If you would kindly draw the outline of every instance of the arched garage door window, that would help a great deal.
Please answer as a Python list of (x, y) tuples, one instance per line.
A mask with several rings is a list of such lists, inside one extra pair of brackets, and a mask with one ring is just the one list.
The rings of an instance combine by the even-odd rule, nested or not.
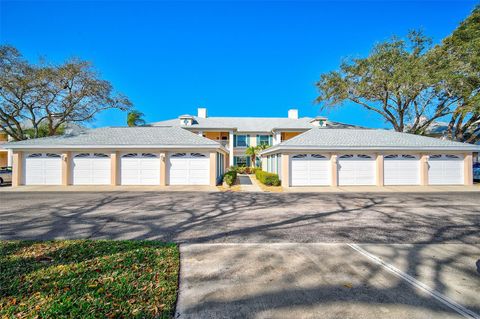
[(384, 185), (420, 185), (420, 160), (418, 156), (410, 154), (392, 154), (384, 156)]
[(375, 176), (376, 178), (376, 162), (373, 156), (366, 154), (345, 154), (338, 157), (338, 179), (339, 185), (375, 185), (376, 183)]
[(97, 152), (81, 152), (73, 155), (72, 168), (72, 183), (75, 185), (107, 185), (111, 184), (111, 162), (109, 154)]
[(139, 153), (127, 153), (121, 156), (120, 165), (120, 183), (123, 185), (160, 185), (160, 161), (159, 154), (146, 152)]

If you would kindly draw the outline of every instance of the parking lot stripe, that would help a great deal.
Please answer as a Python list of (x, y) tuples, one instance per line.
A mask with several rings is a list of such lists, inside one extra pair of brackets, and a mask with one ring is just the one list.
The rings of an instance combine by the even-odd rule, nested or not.
[(370, 253), (362, 248), (356, 244), (346, 244), (350, 247), (361, 254), (378, 264), (384, 267), (385, 269), (409, 283), (411, 285), (427, 293), (440, 302), (445, 305), (454, 310), (466, 318), (480, 319), (480, 315), (468, 309), (434, 289), (417, 280), (413, 277), (402, 271), (390, 264), (385, 262), (380, 258)]

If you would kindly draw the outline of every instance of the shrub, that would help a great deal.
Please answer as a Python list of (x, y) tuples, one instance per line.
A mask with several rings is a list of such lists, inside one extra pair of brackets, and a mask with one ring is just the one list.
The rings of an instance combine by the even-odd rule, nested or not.
[(256, 178), (262, 183), (266, 185), (273, 186), (279, 186), (280, 184), (280, 180), (278, 175), (273, 173), (266, 172), (259, 169), (255, 171), (255, 174)]
[(256, 170), (261, 169), (259, 168), (254, 167), (238, 166), (231, 166), (229, 170), (231, 171), (235, 171), (239, 174), (255, 174)]
[(237, 173), (235, 170), (231, 170), (227, 172), (226, 172), (223, 177), (223, 181), (229, 186), (232, 186), (235, 182), (237, 177)]
[(254, 167), (250, 168), (250, 174), (256, 174), (257, 170), (258, 171), (262, 169), (258, 167)]

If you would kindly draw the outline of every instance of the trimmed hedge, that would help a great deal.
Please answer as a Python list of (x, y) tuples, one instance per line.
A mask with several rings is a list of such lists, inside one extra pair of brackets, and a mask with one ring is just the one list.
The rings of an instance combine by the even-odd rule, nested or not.
[(262, 183), (266, 185), (273, 186), (280, 186), (281, 183), (278, 175), (273, 173), (266, 172), (261, 170), (256, 170), (255, 175), (257, 179), (258, 180)]
[(230, 171), (235, 171), (240, 174), (255, 174), (256, 170), (260, 168), (253, 167), (239, 166), (231, 166), (230, 169)]
[(231, 170), (231, 171), (226, 172), (223, 177), (223, 181), (229, 186), (232, 186), (235, 182), (237, 177), (237, 173), (235, 170)]

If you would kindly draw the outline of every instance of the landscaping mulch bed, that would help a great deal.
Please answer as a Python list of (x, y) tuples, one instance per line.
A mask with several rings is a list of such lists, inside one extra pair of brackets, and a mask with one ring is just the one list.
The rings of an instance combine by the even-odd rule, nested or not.
[(38, 241), (0, 241), (0, 318), (169, 318), (173, 316), (177, 296), (179, 264), (179, 251), (177, 245), (148, 241), (102, 241), (82, 240)]

